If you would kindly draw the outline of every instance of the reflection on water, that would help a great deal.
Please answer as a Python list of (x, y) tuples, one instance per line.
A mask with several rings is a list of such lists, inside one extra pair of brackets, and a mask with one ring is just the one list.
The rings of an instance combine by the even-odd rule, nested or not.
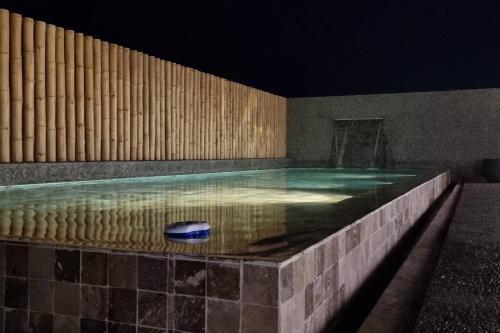
[[(3, 238), (45, 241), (58, 243), (135, 250), (221, 254), (252, 253), (287, 245), (279, 237), (287, 234), (295, 217), (290, 215), (290, 209), (311, 213), (318, 212), (339, 202), (374, 189), (387, 185), (408, 174), (342, 171), (331, 169), (282, 169), (273, 170), (178, 176), (157, 177), (121, 180), (0, 187), (0, 234)], [(183, 244), (167, 241), (164, 237), (164, 225), (187, 220), (207, 221), (212, 229), (210, 241), (199, 244)]]

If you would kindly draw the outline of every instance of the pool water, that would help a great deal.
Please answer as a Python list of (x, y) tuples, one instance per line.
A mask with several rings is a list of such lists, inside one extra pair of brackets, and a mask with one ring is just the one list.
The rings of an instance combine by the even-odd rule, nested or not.
[[(31, 185), (5, 186), (0, 188), (0, 236), (4, 239), (24, 240), (127, 250), (205, 254), (214, 255), (275, 255), (295, 252), (332, 233), (390, 200), (428, 179), (429, 175), (409, 170), (360, 170), (317, 168), (295, 168), (206, 174), (171, 176)], [(166, 239), (164, 235), (165, 225), (186, 220), (206, 221), (212, 226), (209, 241), (193, 244), (185, 244)]]

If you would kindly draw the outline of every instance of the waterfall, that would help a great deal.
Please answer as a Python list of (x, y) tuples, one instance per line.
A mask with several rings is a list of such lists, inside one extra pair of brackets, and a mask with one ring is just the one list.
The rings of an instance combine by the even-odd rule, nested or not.
[(332, 160), (337, 168), (374, 168), (382, 166), (386, 156), (380, 156), (380, 151), (384, 152), (385, 148), (385, 142), (383, 134), (383, 118), (362, 118), (358, 119), (334, 119), (334, 140), (333, 144), (334, 148)]

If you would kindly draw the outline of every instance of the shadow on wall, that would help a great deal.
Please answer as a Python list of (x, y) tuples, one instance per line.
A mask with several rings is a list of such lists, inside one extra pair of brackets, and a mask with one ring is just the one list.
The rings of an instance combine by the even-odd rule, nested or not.
[(339, 168), (384, 168), (393, 167), (394, 163), (390, 156), (390, 150), (387, 138), (384, 132), (384, 118), (360, 118), (358, 119), (334, 119), (333, 124), (333, 139), (330, 159), (332, 166)]

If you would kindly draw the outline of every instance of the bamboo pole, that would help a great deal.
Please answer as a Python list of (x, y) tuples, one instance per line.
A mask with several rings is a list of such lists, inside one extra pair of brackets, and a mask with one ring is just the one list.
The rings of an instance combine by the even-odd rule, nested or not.
[(196, 138), (197, 120), (197, 116), (196, 114), (197, 110), (196, 89), (196, 70), (191, 69), (190, 96), (191, 117), (190, 122), (190, 148), (191, 152), (190, 155), (191, 159), (196, 159)]
[(84, 63), (85, 73), (84, 77), (85, 119), (84, 130), (85, 128), (85, 159), (88, 161), (95, 161), (95, 139), (94, 98), (94, 65), (93, 38), (89, 36), (85, 36), (84, 43)]
[(220, 112), (220, 117), (219, 115), (220, 123), (216, 119), (216, 126), (220, 128), (219, 132), (221, 145), (220, 158), (223, 159), (229, 159), (229, 147), (230, 141), (228, 140), (229, 132), (229, 114), (231, 111), (231, 106), (232, 108), (230, 97), (231, 99), (230, 83), (229, 81), (221, 78), (217, 78), (218, 86), (220, 93), (217, 93), (218, 100), (220, 99), (220, 102), (218, 101), (218, 105), (215, 110), (216, 113)]
[(231, 94), (231, 111), (229, 115), (230, 116), (229, 120), (230, 128), (230, 147), (231, 151), (229, 156), (232, 159), (236, 158), (237, 140), (236, 126), (237, 118), (237, 105), (238, 107), (237, 98), (237, 85), (235, 82), (231, 82), (232, 93)]
[(248, 119), (249, 103), (248, 95), (249, 91), (249, 88), (244, 86), (240, 86), (242, 87), (243, 110), (243, 116), (241, 120), (242, 136), (242, 153), (241, 157), (244, 158), (248, 158), (249, 145), (248, 128), (247, 123)]
[(102, 140), (101, 149), (102, 153), (101, 158), (106, 161), (110, 160), (111, 156), (110, 151), (111, 146), (110, 143), (110, 98), (109, 94), (110, 88), (109, 57), (109, 43), (104, 41), (103, 41), (101, 45), (101, 65), (102, 69), (101, 94), (102, 123)]
[(124, 129), (123, 94), (123, 47), (119, 45), (117, 55), (117, 112), (117, 135), (118, 149), (117, 160), (124, 160)]
[(205, 159), (211, 159), (210, 150), (209, 152), (210, 142), (210, 134), (211, 136), (210, 128), (211, 130), (210, 121), (210, 110), (211, 105), (210, 92), (211, 77), (209, 74), (205, 74), (206, 96), (205, 116), (206, 124), (205, 129), (206, 127), (205, 134)]
[(101, 99), (102, 85), (102, 68), (101, 41), (98, 39), (93, 39), (93, 77), (94, 81), (93, 85), (94, 91), (94, 157), (97, 161), (101, 160), (102, 156), (102, 103)]
[(9, 73), (10, 75), (9, 66), (9, 18), (9, 12), (4, 9), (0, 9), (0, 162), (10, 162), (10, 96)]
[(130, 107), (131, 103), (130, 94), (130, 49), (126, 48), (124, 50), (123, 73), (124, 78), (123, 79), (123, 98), (124, 128), (124, 160), (130, 160), (130, 126), (131, 120)]
[(46, 162), (46, 156), (47, 130), (46, 125), (46, 83), (45, 79), (46, 70), (45, 66), (46, 54), (46, 23), (41, 21), (35, 21), (35, 37), (34, 41), (35, 61), (35, 161), (40, 162)]
[(156, 136), (156, 75), (156, 71), (155, 60), (153, 56), (148, 56), (149, 66), (149, 120), (149, 148), (150, 160), (155, 160)]
[(186, 136), (185, 145), (185, 159), (192, 159), (193, 151), (193, 140), (192, 136), (193, 132), (193, 70), (190, 68), (186, 68), (185, 95), (185, 108), (186, 112), (185, 117), (185, 138)]
[(282, 138), (283, 142), (282, 147), (282, 157), (285, 158), (287, 157), (287, 99), (283, 97), (282, 100)]
[(84, 37), (82, 33), (76, 33), (75, 36), (75, 84), (76, 106), (76, 161), (85, 161), (85, 86), (85, 82), (84, 78), (85, 74), (84, 61)]
[(56, 120), (56, 76), (56, 26), (49, 24), (46, 27), (46, 110), (47, 134), (46, 138), (47, 156), (47, 161), (52, 162), (57, 161), (56, 144), (56, 137), (57, 133)]
[(154, 57), (155, 63), (155, 109), (156, 113), (155, 132), (155, 160), (161, 160), (161, 130), (162, 126), (161, 115), (161, 103), (160, 99), (161, 89), (160, 85), (161, 73), (160, 59)]
[(23, 162), (34, 162), (34, 156), (35, 115), (34, 110), (34, 58), (34, 22), (32, 18), (23, 18), (22, 33), (23, 38), (22, 41), (22, 53), (23, 57), (22, 61), (23, 65)]
[(230, 152), (229, 156), (232, 160), (236, 157), (237, 137), (236, 133), (237, 111), (237, 85), (235, 82), (231, 82), (232, 91), (231, 96), (231, 111), (229, 114), (229, 124), (230, 128), (229, 132)]
[(224, 93), (225, 99), (221, 104), (225, 109), (223, 121), (223, 127), (222, 131), (224, 135), (223, 140), (224, 151), (223, 156), (224, 159), (230, 159), (231, 153), (231, 147), (232, 143), (231, 138), (231, 125), (230, 121), (231, 119), (231, 114), (233, 106), (232, 101), (232, 88), (231, 81), (225, 79), (221, 79), (222, 89), (224, 89)]
[(207, 159), (205, 147), (206, 147), (206, 132), (207, 126), (206, 117), (207, 95), (207, 88), (206, 81), (207, 77), (206, 73), (201, 73), (200, 82), (201, 103), (200, 118), (201, 125), (200, 128), (200, 159)]
[(185, 141), (185, 115), (186, 111), (185, 102), (186, 89), (185, 85), (186, 79), (186, 68), (182, 66), (179, 66), (179, 88), (180, 92), (179, 99), (179, 122), (178, 126), (179, 132), (179, 139), (178, 143), (179, 147), (179, 156), (178, 158), (182, 160), (185, 159), (185, 145), (184, 147)]
[(172, 63), (167, 60), (165, 68), (166, 72), (165, 71), (166, 89), (166, 110), (165, 108), (166, 116), (166, 150), (167, 148), (166, 159), (168, 160), (172, 160), (172, 101)]
[(138, 68), (138, 64), (137, 51), (133, 49), (130, 54), (131, 57), (130, 62), (130, 79), (131, 83), (130, 94), (131, 98), (130, 109), (131, 116), (130, 131), (130, 160), (136, 160), (137, 158), (138, 129), (137, 100), (137, 86), (138, 74), (137, 76)]
[(212, 158), (217, 159), (222, 159), (223, 146), (221, 133), (222, 125), (222, 117), (224, 113), (224, 109), (222, 103), (225, 99), (224, 92), (221, 85), (222, 81), (216, 77), (212, 75), (213, 83), (213, 95), (211, 116), (212, 128), (213, 131), (211, 140), (211, 144)]
[(114, 161), (117, 160), (118, 150), (117, 132), (118, 120), (117, 93), (118, 88), (117, 85), (118, 84), (117, 71), (118, 63), (117, 65), (118, 50), (118, 46), (115, 44), (110, 44), (109, 49), (110, 57), (109, 55), (110, 85), (110, 159)]
[(200, 83), (200, 72), (195, 69), (194, 76), (194, 94), (195, 113), (194, 140), (195, 152), (194, 159), (200, 159), (200, 104), (201, 100)]
[(75, 161), (76, 135), (76, 131), (75, 127), (76, 123), (75, 116), (75, 45), (74, 31), (69, 30), (65, 30), (65, 61), (66, 71), (65, 70), (66, 77), (65, 83), (66, 91), (66, 133), (67, 161)]
[(170, 134), (171, 140), (171, 160), (178, 160), (178, 151), (177, 147), (178, 141), (178, 65), (172, 62), (171, 67), (171, 87), (172, 91), (171, 96), (171, 110), (172, 114), (171, 119), (171, 127), (170, 125), (171, 130)]
[(213, 75), (209, 75), (209, 98), (210, 100), (209, 105), (209, 123), (210, 131), (209, 129), (210, 134), (208, 143), (209, 159), (217, 159), (218, 156), (213, 152), (219, 150), (219, 142), (214, 139), (216, 135), (216, 128), (214, 128), (214, 114), (215, 92), (216, 92), (215, 87), (215, 79)]
[(144, 87), (144, 57), (143, 53), (139, 52), (138, 55), (138, 70), (137, 75), (138, 79), (137, 96), (137, 106), (138, 122), (137, 129), (138, 127), (137, 134), (138, 141), (137, 148), (137, 160), (143, 160), (144, 156), (143, 142), (144, 138), (143, 113), (144, 103), (143, 99)]
[(143, 129), (144, 127), (143, 134), (143, 157), (145, 161), (150, 159), (150, 124), (149, 120), (150, 116), (150, 102), (149, 98), (150, 93), (149, 88), (149, 56), (145, 54), (143, 56), (143, 77), (144, 75), (143, 84)]
[(160, 82), (160, 159), (165, 161), (167, 156), (166, 145), (166, 129), (167, 127), (165, 114), (166, 108), (166, 78), (165, 74), (166, 70), (166, 62), (161, 60), (159, 60)]
[(57, 161), (67, 161), (66, 128), (66, 87), (65, 76), (66, 78), (65, 69), (65, 33), (63, 28), (56, 28), (56, 147), (56, 155)]
[(233, 105), (232, 120), (232, 135), (233, 149), (232, 153), (231, 158), (238, 158), (239, 138), (239, 127), (238, 129), (240, 112), (239, 105), (240, 98), (239, 93), (239, 84), (234, 83)]

